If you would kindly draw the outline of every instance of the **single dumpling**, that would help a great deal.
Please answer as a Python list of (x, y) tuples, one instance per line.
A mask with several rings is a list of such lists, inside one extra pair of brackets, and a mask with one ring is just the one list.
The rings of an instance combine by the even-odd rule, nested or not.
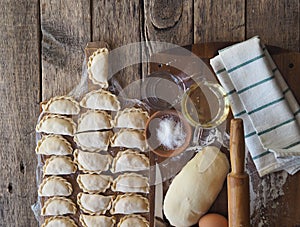
[(114, 200), (112, 204), (112, 208), (110, 211), (111, 214), (125, 214), (144, 213), (149, 212), (149, 203), (148, 199), (140, 195), (136, 194), (124, 194), (122, 195), (118, 195), (116, 199)]
[(116, 221), (116, 219), (112, 216), (113, 217), (109, 217), (102, 215), (94, 215), (96, 216), (81, 214), (79, 219), (81, 224), (84, 226), (82, 227), (112, 227), (115, 225)]
[(149, 182), (148, 178), (138, 174), (132, 173), (124, 173), (126, 174), (119, 175), (113, 182), (112, 187), (112, 191), (124, 192), (125, 193), (131, 192), (142, 193), (149, 193)]
[(99, 110), (118, 111), (120, 108), (120, 103), (115, 95), (111, 93), (108, 91), (100, 89), (101, 90), (94, 90), (86, 94), (83, 98), (80, 103), (81, 106), (85, 108)]
[(41, 140), (39, 140), (37, 144), (36, 151), (37, 154), (48, 155), (68, 155), (72, 154), (73, 150), (71, 145), (66, 139), (59, 135), (46, 135), (48, 136), (43, 136)]
[(141, 129), (145, 129), (146, 122), (149, 117), (148, 112), (144, 111), (140, 108), (127, 108), (122, 111), (119, 111), (116, 117), (115, 118), (115, 127), (118, 128), (124, 128)]
[(114, 159), (113, 159), (111, 171), (114, 173), (118, 172), (133, 171), (131, 172), (137, 171), (141, 171), (149, 169), (149, 159), (145, 155), (129, 149), (128, 149), (124, 151), (119, 151)]
[(64, 96), (58, 96), (51, 98), (47, 103), (42, 105), (43, 112), (48, 113), (56, 114), (69, 115), (77, 115), (80, 111), (79, 103), (73, 98), (72, 97)]
[(61, 135), (68, 135), (73, 136), (76, 130), (76, 125), (72, 119), (64, 116), (56, 115), (45, 115), (40, 121), (37, 125), (36, 127), (36, 131), (42, 133), (52, 134)]
[(102, 150), (106, 151), (108, 148), (110, 142), (110, 138), (111, 138), (113, 134), (112, 131), (97, 131), (93, 132), (87, 132), (79, 133), (74, 136), (74, 140), (78, 146), (85, 150), (90, 151)]
[(50, 177), (46, 178), (45, 177), (39, 187), (38, 194), (38, 195), (42, 197), (43, 196), (68, 196), (72, 194), (73, 188), (72, 190), (72, 185), (65, 179), (61, 177), (53, 176)]
[(106, 129), (110, 129), (113, 127), (111, 115), (110, 116), (107, 112), (98, 110), (89, 110), (80, 117), (78, 121), (77, 132), (93, 131)]
[(77, 178), (77, 182), (79, 186), (84, 192), (93, 193), (102, 193), (106, 191), (110, 187), (113, 180), (111, 176), (106, 175), (92, 174), (79, 174)]
[(99, 86), (103, 88), (107, 88), (108, 86), (108, 56), (109, 52), (107, 48), (100, 48), (95, 51), (89, 58), (88, 65), (88, 71), (89, 77), (92, 81), (94, 84), (98, 84)]
[(72, 200), (64, 197), (52, 197), (46, 201), (41, 211), (41, 214), (44, 216), (51, 216), (60, 215), (71, 214), (75, 214), (77, 210), (76, 206)]
[(76, 223), (70, 217), (62, 216), (54, 216), (56, 217), (51, 217), (46, 219), (44, 223), (43, 223), (41, 227), (77, 227)]
[(134, 214), (132, 215), (127, 215), (121, 218), (117, 226), (118, 227), (131, 227), (135, 226), (142, 227), (149, 227), (149, 222), (143, 216), (139, 215), (134, 215)]
[(70, 157), (62, 156), (53, 156), (49, 158), (48, 158), (45, 163), (43, 167), (43, 171), (44, 175), (66, 175), (71, 174), (76, 172), (77, 168), (75, 164)]
[(88, 152), (82, 151), (78, 149), (74, 151), (74, 157), (79, 169), (86, 173), (100, 173), (108, 170), (110, 166), (112, 161), (112, 157), (109, 155), (104, 155), (99, 153), (93, 152)]
[(132, 129), (122, 129), (114, 135), (111, 139), (111, 146), (114, 147), (115, 147), (136, 148), (142, 151), (145, 151), (147, 147), (147, 146), (145, 138), (143, 131)]
[(107, 210), (108, 210), (112, 207), (111, 206), (113, 200), (113, 196), (107, 196), (96, 194), (90, 194), (82, 193), (82, 192), (77, 195), (77, 202), (81, 210), (88, 214), (95, 215), (105, 214)]

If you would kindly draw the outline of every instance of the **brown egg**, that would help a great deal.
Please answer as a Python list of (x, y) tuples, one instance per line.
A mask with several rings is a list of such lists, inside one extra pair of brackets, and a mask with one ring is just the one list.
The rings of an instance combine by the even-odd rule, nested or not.
[(207, 214), (201, 217), (199, 221), (199, 227), (228, 227), (228, 223), (227, 219), (223, 216), (218, 214), (212, 213), (208, 214)]

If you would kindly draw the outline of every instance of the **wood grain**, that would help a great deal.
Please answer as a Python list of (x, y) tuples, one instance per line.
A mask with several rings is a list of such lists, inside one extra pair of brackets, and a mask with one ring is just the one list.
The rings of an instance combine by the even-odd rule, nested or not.
[(40, 4), (41, 12), (42, 45), (42, 99), (45, 100), (53, 96), (64, 95), (71, 91), (75, 85), (79, 83), (81, 77), (83, 58), (84, 60), (84, 48), (87, 42), (90, 41), (90, 25), (91, 21), (90, 12), (90, 0), (80, 0), (76, 1), (68, 0), (41, 0)]
[(144, 3), (144, 12), (143, 31), (144, 39), (154, 41), (168, 42), (179, 45), (187, 45), (193, 43), (193, 2), (188, 0), (165, 0), (161, 1), (157, 0), (145, 0)]
[(219, 0), (211, 1), (195, 0), (194, 5), (194, 43), (204, 42), (227, 41), (240, 41), (244, 40), (245, 36), (246, 19), (245, 16), (245, 1), (235, 0)]
[(299, 51), (300, 39), (299, 41), (300, 35), (299, 27), (300, 25), (300, 13), (299, 15), (300, 7), (300, 1), (298, 0), (281, 1), (265, 0), (259, 1), (247, 1), (247, 18), (246, 37), (251, 37), (255, 35), (259, 35), (265, 43), (272, 45), (279, 46), (290, 50)]
[[(141, 8), (140, 1), (136, 0), (126, 2), (126, 4), (121, 1), (114, 1), (94, 0), (92, 4), (92, 41), (102, 41), (107, 42), (111, 50), (135, 42), (140, 42), (141, 38), (140, 28)], [(132, 65), (122, 69), (120, 72), (113, 76), (113, 78), (119, 81), (121, 87), (126, 90), (124, 92), (128, 97), (135, 98), (140, 98), (140, 86), (132, 86), (126, 89), (126, 87), (134, 81), (141, 79), (141, 67), (138, 63), (137, 65)], [(140, 49), (138, 44), (138, 48), (126, 46), (126, 51), (123, 52), (125, 57), (123, 58), (116, 56), (114, 57), (113, 61), (123, 66), (127, 62), (128, 58), (134, 58), (140, 63)]]
[(0, 113), (1, 117), (0, 122), (0, 129), (1, 133), (0, 142), (0, 217), (1, 222), (0, 226), (36, 226), (36, 222), (30, 207), (36, 200), (36, 183), (35, 179), (36, 158), (34, 154), (35, 142), (35, 134), (34, 127), (39, 111), (40, 77), (40, 70), (39, 63), (40, 59), (39, 48), (39, 37), (38, 0), (23, 1), (13, 0), (0, 1), (0, 19), (1, 23), (0, 30), (0, 92), (1, 102)]

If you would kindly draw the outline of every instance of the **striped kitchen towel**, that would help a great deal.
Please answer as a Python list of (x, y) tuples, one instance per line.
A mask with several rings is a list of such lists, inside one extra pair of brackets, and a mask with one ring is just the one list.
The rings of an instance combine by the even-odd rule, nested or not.
[(297, 102), (280, 73), (264, 45), (260, 41), (259, 37), (255, 37), (246, 41), (231, 46), (219, 51), (219, 55), (213, 58), (210, 62), (220, 82), (226, 91), (230, 101), (234, 117), (242, 118), (244, 122), (246, 144), (260, 176), (283, 169), (294, 175), (300, 168), (300, 110)]

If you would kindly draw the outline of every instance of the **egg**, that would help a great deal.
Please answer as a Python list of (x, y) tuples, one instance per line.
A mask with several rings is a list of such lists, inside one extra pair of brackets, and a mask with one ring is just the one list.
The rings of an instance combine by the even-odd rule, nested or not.
[(199, 221), (199, 227), (228, 227), (228, 223), (227, 219), (223, 216), (218, 214), (212, 213), (208, 214), (207, 214), (201, 217)]

